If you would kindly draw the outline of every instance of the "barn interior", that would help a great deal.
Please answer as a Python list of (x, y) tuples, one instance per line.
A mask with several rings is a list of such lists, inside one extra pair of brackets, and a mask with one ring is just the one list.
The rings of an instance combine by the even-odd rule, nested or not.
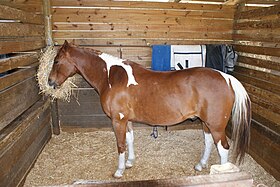
[[(280, 52), (279, 48), (280, 24), (280, 5), (278, 0), (204, 0), (196, 1), (188, 0), (144, 1), (92, 0), (1, 0), (0, 5), (0, 129), (0, 186), (23, 186), (26, 177), (45, 146), (54, 136), (58, 136), (62, 132), (82, 132), (111, 130), (111, 121), (104, 113), (99, 102), (99, 95), (80, 77), (76, 76), (76, 83), (78, 87), (73, 90), (73, 95), (70, 101), (52, 100), (40, 93), (35, 75), (39, 64), (38, 59), (42, 51), (49, 45), (60, 46), (66, 40), (78, 45), (96, 49), (124, 59), (129, 59), (151, 69), (152, 57), (152, 45), (188, 45), (227, 44), (232, 45), (238, 54), (238, 62), (232, 74), (241, 81), (248, 92), (252, 102), (251, 140), (249, 153), (254, 160), (279, 181), (280, 177), (280, 128)], [(184, 129), (201, 128), (199, 122), (188, 122), (169, 129)], [(138, 125), (143, 128), (151, 128), (142, 124)]]

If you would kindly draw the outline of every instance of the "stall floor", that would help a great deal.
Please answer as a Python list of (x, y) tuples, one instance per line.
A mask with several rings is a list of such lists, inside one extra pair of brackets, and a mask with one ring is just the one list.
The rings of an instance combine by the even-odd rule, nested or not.
[[(115, 137), (113, 132), (109, 131), (82, 132), (70, 133), (63, 132), (57, 136), (53, 136), (40, 155), (31, 171), (26, 179), (25, 186), (56, 185), (71, 184), (75, 181), (84, 180), (89, 180), (93, 181), (98, 180), (124, 181), (158, 179), (209, 174), (210, 165), (219, 164), (219, 158), (214, 145), (211, 156), (209, 160), (209, 167), (201, 172), (198, 172), (193, 169), (195, 164), (199, 161), (204, 146), (204, 142), (202, 130), (188, 130), (166, 131), (160, 128), (157, 140), (150, 136), (152, 129), (136, 129), (134, 132), (136, 161), (132, 169), (127, 169), (121, 179), (115, 179), (111, 176), (115, 171), (117, 167), (118, 159)], [(240, 170), (252, 174), (255, 186), (280, 186), (280, 182), (268, 173), (247, 154), (243, 164), (239, 165)]]

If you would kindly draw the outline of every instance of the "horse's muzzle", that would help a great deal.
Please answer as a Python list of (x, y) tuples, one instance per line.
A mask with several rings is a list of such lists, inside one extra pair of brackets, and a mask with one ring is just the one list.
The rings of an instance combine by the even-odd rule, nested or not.
[(55, 89), (57, 86), (56, 82), (50, 79), (48, 79), (48, 82), (49, 86), (53, 87)]

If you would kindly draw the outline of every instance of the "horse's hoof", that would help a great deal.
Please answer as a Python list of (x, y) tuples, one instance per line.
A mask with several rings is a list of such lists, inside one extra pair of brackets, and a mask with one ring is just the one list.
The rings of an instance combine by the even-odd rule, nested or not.
[(127, 170), (128, 169), (129, 169), (133, 167), (133, 162), (135, 161), (131, 160), (127, 160), (125, 165)]
[(118, 169), (113, 176), (114, 177), (118, 179), (122, 177), (123, 175), (124, 170), (122, 169)]
[(202, 171), (202, 167), (203, 168), (201, 164), (202, 163), (197, 163), (199, 164), (195, 165), (194, 169), (197, 171)]
[(207, 167), (207, 165), (205, 164), (203, 164), (199, 162), (197, 165), (195, 165), (194, 169), (197, 171), (203, 171), (201, 170)]

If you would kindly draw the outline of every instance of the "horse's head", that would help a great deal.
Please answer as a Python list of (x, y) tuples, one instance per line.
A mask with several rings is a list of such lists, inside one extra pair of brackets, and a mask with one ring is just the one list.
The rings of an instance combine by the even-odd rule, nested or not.
[(73, 59), (71, 56), (71, 51), (73, 51), (73, 45), (72, 47), (66, 40), (60, 49), (59, 49), (57, 54), (54, 60), (54, 63), (51, 72), (50, 72), (48, 81), (49, 85), (54, 87), (54, 88), (61, 85), (63, 83), (64, 83), (67, 78), (73, 76), (77, 71), (74, 60)]

